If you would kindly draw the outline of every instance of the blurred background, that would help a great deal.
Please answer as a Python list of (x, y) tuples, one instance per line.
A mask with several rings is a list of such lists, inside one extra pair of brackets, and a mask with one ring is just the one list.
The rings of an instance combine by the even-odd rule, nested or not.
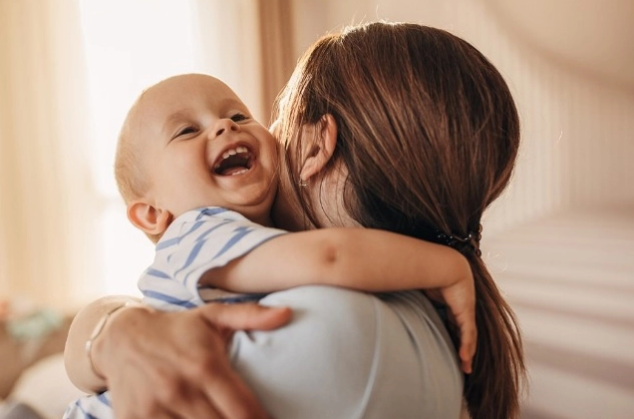
[[(187, 71), (215, 74), (233, 87), (260, 121), (267, 124), (272, 103), (302, 52), (320, 36), (349, 24), (381, 20), (417, 22), (446, 29), (474, 44), (500, 69), (515, 96), (522, 121), (523, 146), (511, 187), (485, 215), (483, 247), (488, 265), (514, 307), (524, 333), (530, 377), (523, 419), (634, 418), (634, 89), (634, 0), (534, 0), (530, 2), (495, 0), (347, 0), (7, 0), (0, 0), (0, 318), (4, 327), (0, 332), (0, 398), (8, 396), (25, 367), (61, 349), (68, 321), (80, 306), (107, 293), (137, 294), (136, 279), (154, 255), (151, 243), (128, 223), (114, 183), (112, 168), (117, 132), (128, 108), (141, 90), (166, 77)], [(18, 385), (21, 398), (31, 392)]]

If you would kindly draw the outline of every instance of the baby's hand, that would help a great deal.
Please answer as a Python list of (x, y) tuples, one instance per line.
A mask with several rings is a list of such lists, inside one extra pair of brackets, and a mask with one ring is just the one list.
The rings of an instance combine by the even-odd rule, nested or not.
[(448, 306), (449, 309), (450, 321), (458, 328), (460, 340), (459, 355), (462, 370), (469, 375), (472, 371), (472, 362), (475, 354), (477, 343), (477, 330), (475, 320), (475, 290), (474, 281), (472, 275), (468, 275), (458, 281), (450, 286), (434, 290), (427, 294), (432, 298), (439, 300)]

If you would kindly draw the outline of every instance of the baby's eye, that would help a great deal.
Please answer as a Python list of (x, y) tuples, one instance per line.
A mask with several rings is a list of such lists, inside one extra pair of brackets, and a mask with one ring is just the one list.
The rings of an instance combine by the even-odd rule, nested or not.
[(241, 113), (237, 113), (233, 115), (232, 114), (231, 119), (235, 122), (240, 122), (249, 119), (249, 117), (248, 116)]
[(175, 138), (178, 137), (185, 135), (192, 134), (197, 132), (197, 128), (193, 126), (188, 126), (178, 131), (178, 132), (175, 137)]

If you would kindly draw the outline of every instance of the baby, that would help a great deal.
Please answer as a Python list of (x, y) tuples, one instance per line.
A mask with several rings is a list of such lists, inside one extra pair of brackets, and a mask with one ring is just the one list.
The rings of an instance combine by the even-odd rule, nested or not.
[[(129, 112), (120, 135), (115, 167), (118, 186), (126, 203), (128, 219), (156, 243), (156, 259), (138, 281), (145, 303), (160, 310), (175, 310), (192, 308), (208, 302), (237, 302), (257, 299), (267, 293), (310, 284), (331, 285), (372, 292), (395, 291), (413, 289), (439, 289), (454, 316), (466, 321), (459, 321), (463, 338), (460, 355), (464, 371), (469, 372), (475, 347), (474, 318), (465, 318), (465, 313), (472, 313), (475, 302), (471, 272), (467, 261), (454, 249), (383, 231), (360, 228), (332, 228), (290, 233), (272, 227), (270, 212), (277, 189), (279, 163), (277, 142), (268, 130), (252, 118), (247, 108), (232, 90), (217, 78), (198, 74), (188, 74), (173, 77), (156, 84), (142, 94)], [(81, 399), (67, 411), (66, 418), (112, 417), (107, 394)]]
[[(368, 291), (389, 291), (430, 288), (460, 289), (471, 284), (470, 270), (459, 254), (445, 246), (429, 243), (383, 231), (358, 228), (324, 229), (289, 234), (272, 226), (270, 212), (277, 189), (278, 165), (277, 142), (267, 129), (252, 118), (247, 108), (230, 88), (218, 79), (206, 75), (191, 74), (173, 77), (157, 84), (142, 94), (128, 114), (120, 139), (115, 167), (117, 180), (126, 204), (129, 220), (157, 243), (155, 261), (138, 283), (147, 303), (160, 309), (188, 308), (203, 304), (199, 289), (214, 287), (217, 296), (204, 299), (225, 302), (308, 284), (333, 285)], [(452, 307), (457, 314), (463, 307)]]

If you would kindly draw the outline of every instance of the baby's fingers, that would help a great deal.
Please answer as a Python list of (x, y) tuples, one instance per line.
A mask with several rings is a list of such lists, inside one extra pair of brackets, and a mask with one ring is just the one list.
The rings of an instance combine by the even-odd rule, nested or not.
[(475, 323), (475, 317), (472, 312), (471, 316), (467, 315), (461, 317), (467, 317), (462, 319), (458, 318), (456, 320), (460, 333), (460, 341), (459, 356), (461, 363), (461, 368), (466, 374), (470, 374), (472, 371), (472, 363), (475, 355), (477, 344), (477, 331)]

